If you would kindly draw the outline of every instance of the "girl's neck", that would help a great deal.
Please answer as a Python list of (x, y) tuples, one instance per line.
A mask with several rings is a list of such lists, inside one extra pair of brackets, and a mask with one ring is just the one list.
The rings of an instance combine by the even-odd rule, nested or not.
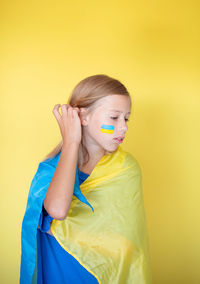
[(89, 155), (89, 153), (85, 147), (80, 143), (78, 155), (78, 168), (81, 169), (86, 169), (90, 171), (92, 169), (93, 169), (98, 162), (105, 154), (101, 155)]

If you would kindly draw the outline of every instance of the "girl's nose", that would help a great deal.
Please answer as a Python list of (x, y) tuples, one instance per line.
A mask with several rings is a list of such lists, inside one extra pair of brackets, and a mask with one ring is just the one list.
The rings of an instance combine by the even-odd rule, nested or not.
[(119, 126), (120, 130), (126, 132), (128, 128), (127, 123), (126, 125), (126, 121), (123, 121), (120, 126), (120, 128)]

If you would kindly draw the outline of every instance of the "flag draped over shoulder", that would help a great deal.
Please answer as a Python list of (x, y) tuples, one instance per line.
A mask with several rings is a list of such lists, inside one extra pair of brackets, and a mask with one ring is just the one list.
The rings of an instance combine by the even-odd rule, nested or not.
[[(119, 145), (115, 152), (104, 155), (97, 164), (88, 178), (79, 186), (78, 167), (76, 167), (76, 173), (74, 189), (74, 193), (69, 211), (67, 217), (63, 220), (58, 220), (54, 219), (51, 224), (51, 230), (54, 236), (61, 246), (69, 253), (102, 284), (151, 284), (152, 280), (148, 236), (142, 189), (142, 176), (140, 167), (136, 159)], [(27, 206), (22, 224), (20, 284), (36, 283), (37, 274), (36, 265), (36, 251), (37, 229), (44, 199), (58, 162), (60, 153), (54, 157), (41, 162), (31, 184), (28, 197)]]

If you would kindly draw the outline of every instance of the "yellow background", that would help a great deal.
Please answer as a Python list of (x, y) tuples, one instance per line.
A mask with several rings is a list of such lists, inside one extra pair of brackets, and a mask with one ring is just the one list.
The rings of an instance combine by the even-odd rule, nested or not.
[(125, 84), (133, 99), (133, 113), (130, 120), (128, 132), (122, 146), (133, 154), (142, 167), (144, 198), (149, 236), (153, 278), (153, 284), (200, 284), (200, 215), (199, 211), (200, 193), (200, 173), (199, 169), (200, 155), (200, 85), (199, 81), (200, 65), (200, 39), (199, 1), (155, 1), (87, 1), (8, 1), (1, 2), (0, 72), (1, 80), (0, 88), (1, 96), (1, 179), (0, 183), (1, 207), (0, 283), (18, 283), (19, 279), (21, 235), (21, 223), (25, 210), (30, 183), (42, 158), (62, 139), (57, 122), (51, 111), (56, 103), (64, 104), (75, 85), (86, 76), (102, 73), (115, 77)]

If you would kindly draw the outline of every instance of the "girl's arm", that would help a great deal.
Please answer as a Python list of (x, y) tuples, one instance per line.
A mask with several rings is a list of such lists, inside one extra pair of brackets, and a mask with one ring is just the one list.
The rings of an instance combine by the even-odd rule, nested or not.
[(63, 220), (65, 219), (68, 213), (71, 203), (74, 190), (75, 177), (77, 161), (78, 157), (79, 143), (75, 142), (71, 143), (63, 143), (60, 158), (59, 160), (53, 176), (51, 182), (47, 191), (45, 199), (43, 204), (46, 210), (54, 219)]

